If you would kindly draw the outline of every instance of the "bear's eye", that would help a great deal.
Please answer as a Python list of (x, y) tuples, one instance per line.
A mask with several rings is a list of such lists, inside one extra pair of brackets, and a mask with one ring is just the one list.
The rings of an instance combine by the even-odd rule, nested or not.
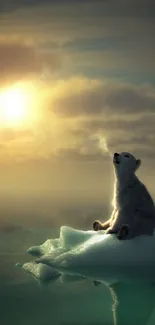
[(123, 155), (127, 158), (131, 157), (127, 154)]

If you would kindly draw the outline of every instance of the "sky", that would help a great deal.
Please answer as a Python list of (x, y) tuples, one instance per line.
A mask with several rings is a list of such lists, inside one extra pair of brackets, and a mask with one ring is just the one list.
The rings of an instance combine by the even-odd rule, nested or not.
[(155, 198), (155, 173), (154, 169), (155, 159), (155, 134), (154, 130), (155, 120), (155, 44), (154, 40), (155, 26), (155, 5), (153, 0), (91, 0), (75, 1), (59, 0), (55, 1), (7, 0), (2, 0), (0, 4), (0, 90), (4, 88), (8, 89), (17, 84), (25, 85), (30, 93), (32, 89), (31, 115), (28, 122), (20, 126), (6, 125), (0, 121), (0, 183), (1, 219), (15, 219), (17, 214), (19, 218), (30, 220), (33, 214), (36, 220), (42, 216), (47, 219), (51, 217), (51, 211), (54, 203), (60, 206), (67, 203), (71, 206), (77, 206), (83, 203), (102, 204), (108, 212), (112, 195), (113, 183), (112, 160), (105, 148), (111, 153), (123, 151), (129, 151), (142, 160), (142, 165), (137, 173)]

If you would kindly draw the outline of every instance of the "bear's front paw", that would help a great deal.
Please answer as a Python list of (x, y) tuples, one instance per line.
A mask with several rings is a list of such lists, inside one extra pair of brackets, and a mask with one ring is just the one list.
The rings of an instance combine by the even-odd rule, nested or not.
[(123, 224), (118, 232), (118, 235), (117, 236), (119, 240), (126, 239), (128, 238), (129, 234), (129, 226), (126, 224), (124, 224), (124, 226)]
[(96, 220), (93, 222), (93, 227), (94, 231), (97, 231), (102, 230), (102, 223), (100, 221)]

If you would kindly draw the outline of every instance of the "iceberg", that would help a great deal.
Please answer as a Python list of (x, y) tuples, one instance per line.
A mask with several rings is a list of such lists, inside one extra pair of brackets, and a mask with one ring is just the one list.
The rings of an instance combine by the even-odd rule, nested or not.
[(62, 282), (76, 281), (88, 278), (93, 281), (98, 281), (110, 285), (119, 282), (123, 282), (144, 280), (155, 281), (155, 236), (139, 236), (133, 239), (127, 240), (118, 240), (116, 235), (106, 234), (103, 230), (96, 232), (92, 230), (84, 231), (65, 226), (60, 227), (60, 234), (59, 238), (46, 240), (42, 245), (30, 247), (27, 252), (36, 259), (32, 261), (19, 266), (25, 271), (41, 282), (49, 282), (60, 278)]

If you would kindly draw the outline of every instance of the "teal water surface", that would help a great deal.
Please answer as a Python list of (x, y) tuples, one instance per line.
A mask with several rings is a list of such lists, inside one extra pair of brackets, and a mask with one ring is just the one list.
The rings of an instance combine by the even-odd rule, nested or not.
[(0, 277), (0, 324), (7, 325), (75, 325), (111, 325), (115, 324), (120, 325), (142, 325), (144, 324), (151, 325), (155, 324), (155, 284), (150, 282), (124, 283), (117, 283), (110, 287), (103, 284), (95, 286), (91, 281), (86, 280), (75, 282), (63, 283), (58, 279), (47, 286), (43, 286), (30, 276), (26, 274), (20, 269), (16, 268), (15, 265), (18, 261), (22, 263), (31, 260), (30, 256), (26, 253), (26, 249), (32, 245), (39, 245), (47, 239), (57, 235), (58, 232), (45, 229), (28, 229), (24, 230), (2, 232), (0, 238), (0, 254), (1, 258)]

